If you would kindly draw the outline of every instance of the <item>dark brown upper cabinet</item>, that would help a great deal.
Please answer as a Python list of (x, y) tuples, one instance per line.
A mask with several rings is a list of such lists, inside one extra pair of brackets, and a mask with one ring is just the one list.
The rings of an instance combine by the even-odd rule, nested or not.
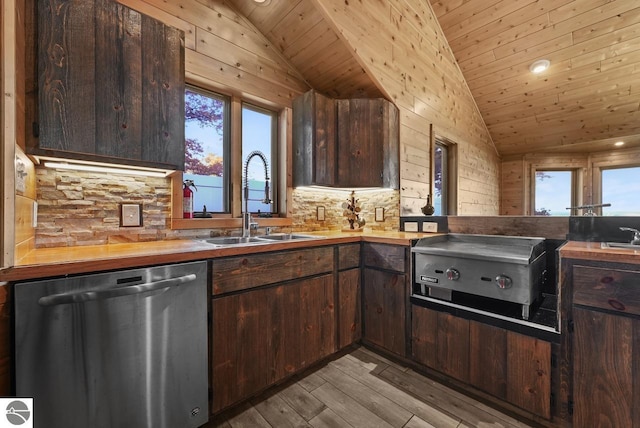
[(399, 183), (399, 114), (397, 108), (385, 99), (359, 99), (335, 100), (324, 96), (313, 90), (295, 99), (293, 105), (294, 171), (294, 186), (317, 185), (323, 186), (356, 188), (365, 187), (381, 187), (398, 189)]
[(184, 32), (176, 29), (110, 0), (38, 0), (38, 138), (29, 148), (30, 154), (184, 170)]

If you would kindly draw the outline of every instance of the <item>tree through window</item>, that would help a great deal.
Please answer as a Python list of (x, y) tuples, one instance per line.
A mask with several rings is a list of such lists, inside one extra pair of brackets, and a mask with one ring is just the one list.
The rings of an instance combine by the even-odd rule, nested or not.
[(213, 212), (228, 212), (228, 166), (226, 161), (229, 151), (228, 126), (229, 100), (222, 96), (194, 89), (189, 87), (185, 92), (185, 163), (184, 180), (193, 180), (197, 189), (194, 193), (194, 210)]

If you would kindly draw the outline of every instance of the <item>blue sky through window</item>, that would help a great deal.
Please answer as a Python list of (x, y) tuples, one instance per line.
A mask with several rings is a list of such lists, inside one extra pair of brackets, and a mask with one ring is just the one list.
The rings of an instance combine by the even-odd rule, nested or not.
[(615, 215), (622, 216), (636, 216), (640, 215), (640, 167), (630, 167), (626, 168), (606, 169), (602, 170), (602, 203), (611, 203), (611, 207), (603, 207), (603, 216), (611, 216)]
[(571, 206), (571, 179), (572, 171), (540, 171), (536, 174), (535, 191), (535, 212), (544, 211), (553, 216), (569, 216), (571, 213), (566, 208)]

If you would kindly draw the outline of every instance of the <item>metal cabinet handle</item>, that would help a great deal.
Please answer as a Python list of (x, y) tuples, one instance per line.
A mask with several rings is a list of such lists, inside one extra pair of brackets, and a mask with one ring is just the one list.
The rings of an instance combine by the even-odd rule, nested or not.
[(154, 291), (165, 289), (195, 280), (196, 274), (190, 274), (184, 276), (162, 280), (144, 284), (128, 286), (100, 291), (90, 291), (84, 292), (55, 294), (42, 297), (37, 302), (42, 306), (50, 306), (73, 303), (101, 300), (144, 293)]

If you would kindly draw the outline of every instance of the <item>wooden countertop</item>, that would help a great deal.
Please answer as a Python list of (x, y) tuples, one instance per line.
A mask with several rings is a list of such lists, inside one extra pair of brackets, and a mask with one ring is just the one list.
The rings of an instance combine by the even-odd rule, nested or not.
[(282, 250), (295, 249), (364, 241), (400, 245), (410, 245), (412, 240), (428, 236), (438, 236), (439, 234), (367, 231), (359, 232), (323, 231), (303, 234), (316, 235), (323, 238), (315, 240), (303, 240), (228, 247), (216, 247), (197, 240), (175, 240), (69, 247), (44, 248), (33, 250), (22, 259), (16, 266), (0, 271), (0, 281), (15, 281), (136, 267), (172, 263)]
[(561, 258), (581, 259), (595, 261), (605, 261), (621, 263), (636, 264), (640, 264), (640, 249), (606, 248), (602, 248), (600, 242), (590, 242), (570, 241), (561, 247), (559, 252)]

